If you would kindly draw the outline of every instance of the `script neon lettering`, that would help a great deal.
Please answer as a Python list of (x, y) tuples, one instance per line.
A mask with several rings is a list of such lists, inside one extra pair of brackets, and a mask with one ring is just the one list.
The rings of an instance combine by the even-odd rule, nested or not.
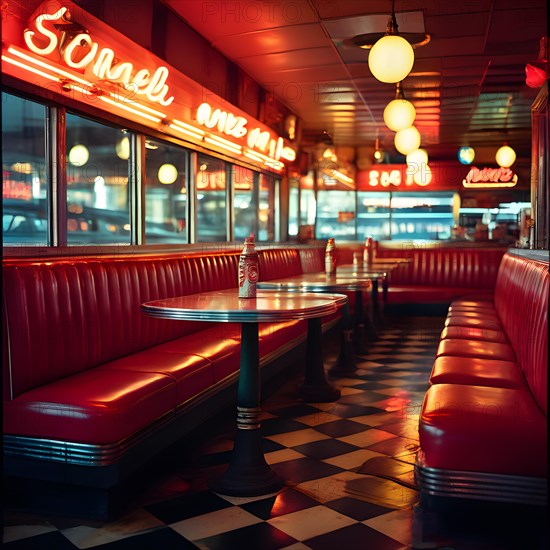
[(38, 16), (35, 21), (36, 27), (40, 34), (49, 39), (49, 43), (45, 48), (40, 48), (34, 44), (33, 36), (36, 36), (34, 31), (27, 29), (24, 32), (24, 40), (30, 50), (39, 55), (48, 55), (54, 51), (57, 44), (57, 35), (43, 26), (43, 21), (49, 21), (56, 20), (62, 17), (68, 9), (65, 6), (53, 14), (43, 14)]
[[(93, 43), (88, 34), (79, 34), (72, 40), (70, 42), (65, 49), (63, 56), (64, 61), (69, 67), (76, 68), (84, 68), (92, 62), (98, 48), (97, 43)], [(76, 47), (81, 45), (82, 39), (91, 46), (91, 51), (78, 62), (73, 61), (72, 56), (73, 52)]]
[[(106, 47), (99, 50), (99, 45), (86, 33), (79, 33), (68, 42), (62, 49), (62, 58), (66, 65), (72, 68), (83, 70), (91, 66), (92, 73), (99, 79), (122, 83), (125, 88), (134, 90), (139, 94), (144, 95), (151, 101), (167, 106), (173, 102), (174, 97), (166, 97), (169, 91), (166, 81), (169, 75), (168, 69), (162, 66), (157, 68), (152, 76), (147, 69), (138, 69), (133, 78), (134, 66), (131, 62), (119, 62), (115, 60), (115, 52), (111, 49)], [(67, 8), (63, 7), (53, 14), (43, 14), (38, 16), (34, 22), (39, 35), (48, 40), (48, 44), (41, 48), (35, 42), (37, 37), (35, 32), (28, 29), (24, 31), (24, 39), (26, 44), (31, 51), (42, 56), (46, 56), (54, 52), (59, 42), (58, 36), (52, 31), (44, 27), (43, 21), (55, 21), (61, 18), (67, 12)], [(78, 61), (78, 50), (82, 47), (89, 47), (90, 51), (85, 54), (83, 58)]]
[(256, 148), (264, 152), (267, 148), (271, 138), (270, 133), (266, 131), (262, 132), (260, 128), (254, 128), (249, 134), (247, 139), (247, 143), (250, 148)]
[(469, 183), (490, 182), (496, 183), (500, 182), (504, 183), (512, 181), (514, 175), (512, 170), (508, 168), (487, 168), (479, 169), (475, 167), (472, 167), (464, 180)]
[(222, 111), (219, 108), (212, 111), (212, 107), (207, 103), (202, 103), (197, 110), (196, 118), (197, 122), (211, 129), (216, 127), (219, 132), (238, 138), (245, 136), (247, 133), (246, 123), (247, 125), (247, 119), (243, 117), (233, 115), (233, 114)]

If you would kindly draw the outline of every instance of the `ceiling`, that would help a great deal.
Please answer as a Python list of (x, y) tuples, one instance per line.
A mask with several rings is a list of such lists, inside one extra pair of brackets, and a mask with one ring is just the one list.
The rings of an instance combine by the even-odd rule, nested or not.
[[(383, 108), (395, 97), (395, 85), (381, 83), (372, 76), (367, 63), (369, 51), (348, 43), (353, 36), (373, 32), (384, 32), (391, 9), (391, 0), (285, 0), (265, 1), (241, 0), (204, 2), (195, 0), (163, 0), (166, 4), (224, 55), (236, 63), (255, 80), (271, 91), (302, 119), (302, 142), (307, 145), (320, 141), (325, 131), (337, 146), (372, 146), (378, 133), (382, 147), (394, 155), (393, 134), (383, 123)], [(432, 159), (456, 158), (457, 147), (464, 145), (496, 150), (506, 140), (521, 156), (530, 157), (531, 121), (530, 107), (538, 91), (525, 85), (525, 64), (538, 60), (541, 38), (547, 34), (546, 0), (465, 0), (456, 2), (444, 0), (396, 0), (395, 7), (399, 33), (426, 32), (432, 37), (429, 43), (416, 49), (413, 69), (403, 83), (406, 98), (414, 103), (417, 113), (415, 124), (422, 136), (422, 143)]]

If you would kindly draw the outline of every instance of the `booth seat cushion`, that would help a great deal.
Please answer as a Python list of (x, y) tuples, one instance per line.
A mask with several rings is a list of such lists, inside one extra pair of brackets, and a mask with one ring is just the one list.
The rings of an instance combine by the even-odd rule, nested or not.
[(421, 447), (424, 453), (426, 465), (431, 468), (504, 474), (534, 477), (546, 477), (548, 468), (547, 447), (547, 425), (546, 418), (534, 401), (530, 392), (525, 389), (513, 389), (454, 384), (435, 384), (429, 388), (424, 400), (420, 418), (419, 434)]
[(486, 302), (481, 302), (476, 305), (465, 305), (461, 304), (449, 306), (448, 312), (453, 314), (460, 313), (469, 313), (473, 312), (482, 314), (485, 313), (494, 314), (496, 311), (494, 305), (490, 303)]
[(475, 357), (467, 357), (442, 356), (437, 358), (434, 364), (430, 378), (430, 384), (460, 384), (509, 388), (527, 389), (526, 382), (515, 362), (490, 359), (483, 359)]
[(459, 317), (474, 318), (499, 321), (498, 316), (494, 310), (484, 309), (482, 310), (459, 310), (461, 311), (450, 310), (448, 311), (447, 318)]
[(444, 328), (441, 334), (441, 340), (448, 339), (453, 339), (474, 340), (494, 342), (504, 343), (508, 343), (508, 339), (504, 331), (500, 330), (487, 329), (482, 327), (460, 326), (451, 325)]
[(459, 298), (455, 299), (451, 304), (452, 305), (476, 306), (481, 305), (494, 305), (494, 291), (479, 291), (473, 294), (464, 295)]
[(157, 373), (171, 377), (176, 385), (177, 395), (177, 404), (181, 404), (211, 386), (214, 382), (214, 369), (211, 361), (200, 355), (161, 351), (161, 345), (136, 354), (113, 361), (95, 368), (101, 370), (118, 370), (128, 372)]
[(87, 370), (26, 392), (15, 399), (4, 403), (4, 433), (25, 436), (97, 444), (107, 444), (117, 442), (153, 423), (164, 415), (172, 414), (177, 403), (177, 384), (172, 376), (160, 373), (98, 368)]
[(436, 355), (436, 357), (445, 356), (467, 357), (471, 358), (498, 359), (515, 362), (516, 358), (513, 349), (509, 344), (496, 342), (458, 339), (446, 339), (440, 341)]
[(240, 325), (235, 323), (221, 323), (195, 333), (189, 337), (184, 337), (167, 342), (156, 347), (155, 349), (165, 353), (188, 354), (196, 354), (212, 361), (214, 382), (220, 381), (238, 370), (240, 353)]
[(449, 303), (455, 298), (462, 295), (472, 289), (458, 286), (446, 286), (438, 287), (430, 285), (398, 284), (394, 282), (393, 273), (391, 273), (387, 297), (387, 303), (392, 304), (411, 303), (415, 304), (430, 303)]
[(456, 314), (452, 316), (447, 317), (444, 324), (445, 327), (454, 326), (473, 327), (477, 328), (501, 331), (504, 330), (500, 320), (492, 317), (487, 318), (480, 315), (476, 316), (477, 317), (465, 316)]

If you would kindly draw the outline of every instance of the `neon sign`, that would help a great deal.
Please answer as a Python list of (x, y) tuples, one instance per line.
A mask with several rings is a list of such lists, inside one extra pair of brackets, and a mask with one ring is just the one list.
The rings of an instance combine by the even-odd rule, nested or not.
[(518, 178), (510, 168), (487, 168), (479, 169), (475, 167), (472, 167), (466, 176), (462, 183), (465, 188), (483, 188), (506, 187), (513, 187), (517, 184)]
[(44, 91), (66, 96), (81, 102), (88, 102), (98, 108), (141, 123), (165, 133), (223, 152), (248, 159), (256, 164), (279, 171), (284, 168), (283, 160), (293, 162), (297, 156), (295, 150), (269, 128), (236, 107), (227, 108), (225, 100), (208, 91), (211, 101), (202, 104), (195, 98), (204, 98), (206, 88), (185, 75), (173, 69), (149, 51), (139, 47), (129, 39), (68, 0), (62, 3), (52, 0), (43, 3), (30, 18), (27, 26), (9, 10), (3, 20), (2, 71), (9, 75), (41, 87)]
[(219, 132), (233, 137), (240, 138), (246, 137), (246, 142), (249, 148), (269, 153), (270, 157), (278, 160), (281, 158), (291, 161), (295, 160), (296, 156), (294, 149), (285, 146), (282, 137), (274, 138), (269, 131), (263, 131), (259, 128), (254, 128), (249, 131), (247, 127), (248, 121), (245, 117), (235, 115), (229, 112), (218, 109), (213, 109), (211, 105), (205, 102), (201, 104), (197, 110), (196, 119), (199, 124), (211, 129), (215, 129)]
[(407, 169), (391, 169), (386, 170), (382, 169), (372, 169), (368, 171), (368, 184), (371, 188), (380, 186), (386, 188), (392, 186), (398, 187), (403, 184), (407, 186), (417, 185), (423, 187), (428, 185), (432, 179), (432, 173), (428, 166), (418, 168), (420, 169), (414, 172)]
[[(164, 106), (170, 105), (175, 97), (166, 98), (169, 89), (166, 83), (169, 73), (166, 67), (158, 67), (152, 75), (147, 69), (139, 69), (134, 74), (134, 67), (132, 63), (115, 61), (115, 54), (113, 50), (105, 47), (100, 49), (98, 43), (94, 42), (86, 30), (78, 24), (72, 22), (70, 14), (65, 6), (52, 14), (44, 13), (36, 17), (34, 25), (41, 36), (37, 37), (33, 30), (28, 29), (24, 30), (24, 39), (27, 46), (33, 53), (42, 56), (47, 56), (53, 53), (58, 47), (65, 64), (71, 68), (85, 70), (91, 67), (91, 71), (98, 79), (121, 83), (127, 89), (132, 89), (136, 94), (145, 95), (151, 102), (157, 102)], [(55, 33), (44, 26), (43, 21), (54, 21), (62, 20), (65, 25), (70, 26), (78, 33), (67, 42), (63, 36), (67, 31), (60, 32), (61, 38)], [(37, 43), (37, 38), (42, 41), (47, 40), (46, 46), (40, 47)]]

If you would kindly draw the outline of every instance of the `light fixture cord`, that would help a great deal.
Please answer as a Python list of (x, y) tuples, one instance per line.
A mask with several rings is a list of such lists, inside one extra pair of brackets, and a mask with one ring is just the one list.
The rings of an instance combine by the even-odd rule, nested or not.
[(398, 33), (398, 26), (395, 14), (395, 0), (392, 0), (392, 10), (390, 18), (388, 22), (387, 29), (386, 33), (389, 34), (397, 35)]

